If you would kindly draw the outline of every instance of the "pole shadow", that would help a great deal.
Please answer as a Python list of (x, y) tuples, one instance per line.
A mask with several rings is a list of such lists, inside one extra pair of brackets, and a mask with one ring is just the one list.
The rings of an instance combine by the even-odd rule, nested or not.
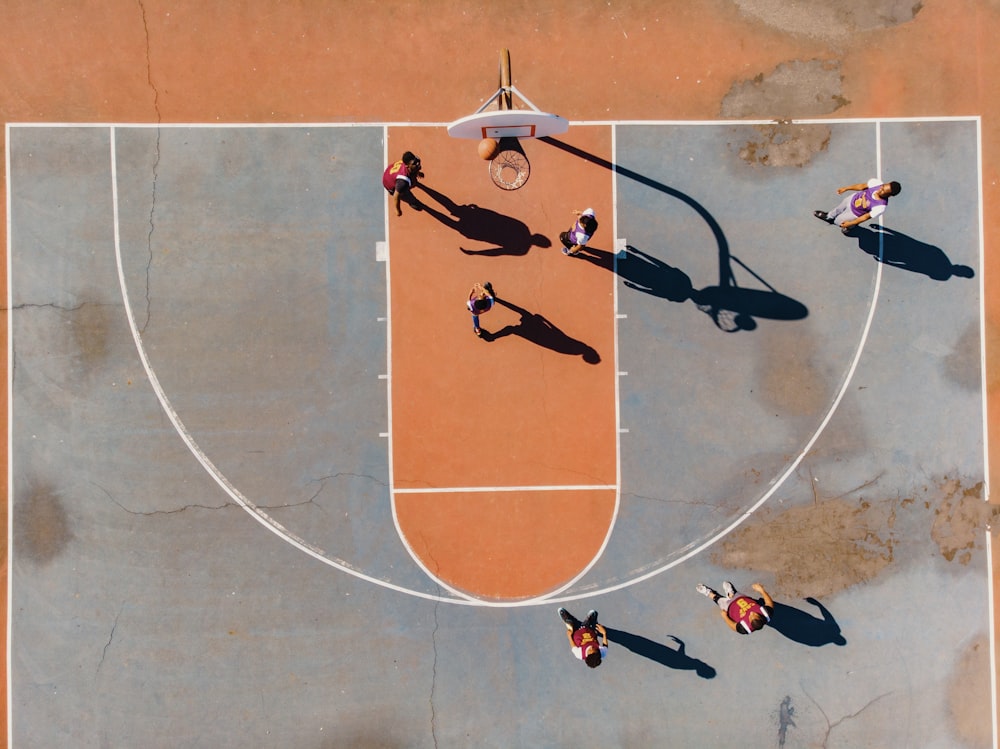
[(542, 315), (531, 312), (507, 300), (495, 297), (496, 304), (504, 306), (520, 315), (520, 322), (516, 325), (508, 325), (496, 332), (489, 333), (484, 330), (481, 337), (485, 340), (492, 341), (511, 335), (515, 335), (537, 345), (565, 355), (581, 356), (586, 363), (594, 365), (601, 361), (601, 357), (595, 349), (583, 342), (569, 336)]
[(845, 645), (847, 641), (832, 614), (815, 598), (810, 597), (803, 599), (808, 603), (818, 608), (822, 618), (816, 617), (809, 613), (775, 600), (773, 616), (768, 626), (776, 630), (790, 640), (812, 647), (819, 647), (830, 644), (841, 646)]
[[(718, 285), (690, 291), (684, 299), (679, 298), (690, 279), (682, 272), (633, 247), (626, 248), (626, 263), (616, 262), (615, 257), (601, 258), (598, 251), (590, 251), (596, 262), (626, 279), (626, 285), (637, 290), (674, 301), (691, 298), (699, 309), (709, 315), (718, 328), (727, 332), (750, 331), (757, 327), (756, 318), (795, 320), (808, 317), (808, 309), (804, 304), (779, 292), (739, 259), (731, 255), (728, 241), (721, 227), (708, 210), (691, 196), (656, 180), (549, 136), (537, 139), (548, 144), (678, 200), (690, 207), (708, 226), (717, 244), (719, 275)], [(765, 286), (766, 290), (740, 287), (736, 282), (732, 266), (733, 260)], [(631, 279), (625, 266), (634, 257), (640, 258), (650, 267), (642, 266)], [(576, 255), (590, 260), (586, 255)]]
[(693, 670), (700, 677), (706, 679), (716, 678), (716, 669), (708, 663), (687, 655), (685, 651), (685, 643), (673, 635), (667, 636), (677, 644), (676, 649), (642, 636), (620, 630), (605, 627), (609, 640), (638, 655), (642, 656), (662, 665), (677, 670)]
[(493, 246), (476, 250), (460, 248), (463, 253), (470, 255), (497, 256), (505, 255), (520, 256), (526, 255), (533, 246), (549, 247), (553, 244), (550, 239), (542, 234), (532, 233), (526, 224), (517, 219), (474, 204), (458, 204), (446, 195), (423, 183), (418, 183), (418, 187), (443, 207), (447, 214), (426, 202), (422, 203), (423, 211), (469, 240), (485, 243)]
[(918, 240), (896, 230), (876, 224), (870, 224), (867, 231), (858, 229), (854, 234), (857, 238), (860, 249), (884, 264), (925, 275), (934, 280), (945, 281), (954, 276), (966, 278), (973, 278), (975, 274), (972, 268), (964, 265), (953, 264), (945, 252), (941, 248)]

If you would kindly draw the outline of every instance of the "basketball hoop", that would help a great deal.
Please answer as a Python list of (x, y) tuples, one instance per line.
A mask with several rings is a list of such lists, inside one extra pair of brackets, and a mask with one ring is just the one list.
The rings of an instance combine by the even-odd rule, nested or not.
[(505, 190), (515, 190), (524, 186), (530, 175), (530, 164), (523, 152), (516, 138), (506, 138), (500, 141), (500, 150), (496, 157), (490, 161), (489, 169), (491, 178), (495, 185)]
[[(499, 151), (490, 162), (489, 171), (492, 180), (497, 187), (508, 191), (518, 189), (526, 183), (530, 175), (530, 163), (518, 139), (557, 135), (569, 129), (569, 121), (560, 116), (542, 111), (527, 99), (511, 82), (510, 61), (509, 51), (505, 48), (500, 53), (499, 87), (476, 112), (451, 123), (447, 127), (449, 136), (456, 138), (475, 139), (481, 142), (487, 139), (499, 140)], [(514, 109), (515, 94), (528, 108)]]

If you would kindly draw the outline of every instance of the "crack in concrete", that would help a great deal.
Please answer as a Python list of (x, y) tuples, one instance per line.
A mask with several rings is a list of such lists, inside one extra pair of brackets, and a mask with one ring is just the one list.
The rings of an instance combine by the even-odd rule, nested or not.
[[(435, 599), (433, 609), (434, 624), (431, 635), (432, 655), (431, 684), (429, 696), (430, 730), (434, 748), (438, 747), (438, 742), (436, 734), (436, 714), (434, 702), (436, 687), (438, 652), (436, 636), (439, 628), (439, 608), (441, 604), (440, 599)], [(439, 566), (433, 555), (427, 555), (428, 567), (437, 578)], [(425, 548), (429, 548), (424, 535), (420, 533), (420, 540)], [(443, 591), (443, 586), (436, 584), (439, 594)]]
[[(343, 477), (364, 479), (381, 486), (387, 487), (388, 483), (380, 480), (371, 475), (348, 472), (338, 472), (330, 475), (320, 476), (310, 480), (310, 483), (317, 483), (325, 484), (326, 481)], [(323, 491), (321, 486), (320, 491)]]
[(109, 637), (103, 648), (101, 658), (97, 666), (94, 679), (97, 680), (106, 657), (107, 652), (113, 640), (119, 619), (124, 609), (125, 602), (123, 601), (113, 622)]
[[(222, 510), (236, 507), (238, 503), (226, 502), (221, 505), (213, 506), (194, 503), (190, 503), (174, 509), (166, 510), (139, 511), (128, 508), (120, 502), (104, 487), (94, 482), (89, 483), (101, 490), (108, 498), (113, 503), (128, 514), (139, 516), (169, 515), (177, 514), (189, 509)], [(298, 507), (313, 503), (315, 496), (299, 502), (287, 503), (276, 505), (252, 505), (254, 509), (270, 511)]]
[(669, 505), (683, 505), (702, 506), (711, 508), (717, 511), (721, 511), (725, 509), (724, 507), (707, 500), (677, 498), (673, 499), (624, 492), (620, 495), (623, 499), (627, 497), (640, 500), (644, 500)]
[[(149, 231), (147, 235), (147, 249), (148, 257), (145, 272), (145, 298), (146, 312), (145, 319), (139, 330), (140, 334), (144, 333), (150, 321), (151, 312), (150, 291), (150, 273), (153, 260), (152, 243), (153, 234), (155, 229), (154, 218), (156, 204), (158, 173), (160, 158), (160, 145), (161, 131), (159, 126), (156, 130), (155, 153), (152, 168), (152, 185), (151, 202), (149, 216)], [(163, 122), (159, 104), (159, 92), (153, 81), (150, 48), (150, 40), (149, 29), (145, 5), (142, 0), (138, 0), (145, 40), (145, 57), (147, 82), (153, 94), (153, 105), (157, 124)]]
[(857, 486), (831, 498), (835, 500), (844, 498), (869, 488), (877, 484), (885, 474), (885, 471), (882, 471), (873, 478), (860, 484)]
[[(39, 303), (25, 302), (13, 306), (9, 310), (16, 311), (30, 309), (54, 309), (63, 312), (73, 312), (78, 311), (88, 306), (103, 307), (114, 307), (121, 306), (113, 303), (89, 302), (83, 302), (72, 307), (60, 305), (54, 302), (44, 303)], [(6, 308), (0, 308), (0, 311), (6, 311)]]
[(824, 735), (821, 743), (821, 747), (826, 748), (831, 734), (835, 728), (847, 721), (855, 718), (881, 700), (886, 697), (892, 695), (892, 691), (883, 693), (873, 698), (863, 705), (856, 711), (845, 715), (835, 721), (831, 722), (828, 716), (816, 700), (804, 689), (803, 690), (806, 696), (816, 707), (819, 711), (827, 724), (827, 728)]
[(128, 514), (142, 516), (149, 516), (163, 514), (176, 514), (190, 508), (195, 508), (213, 510), (217, 510), (224, 509), (234, 504), (228, 502), (220, 506), (210, 506), (195, 504), (188, 504), (176, 509), (170, 510), (138, 511), (130, 509), (121, 503), (104, 487), (92, 481), (91, 484), (101, 490), (108, 498), (113, 503)]
[(429, 699), (430, 721), (430, 727), (432, 739), (435, 749), (438, 745), (436, 733), (436, 714), (434, 704), (436, 685), (438, 651), (436, 637), (439, 625), (438, 616), (440, 601), (436, 600), (433, 607), (434, 619), (434, 626), (432, 632), (431, 638), (433, 658), (432, 663), (432, 681)]

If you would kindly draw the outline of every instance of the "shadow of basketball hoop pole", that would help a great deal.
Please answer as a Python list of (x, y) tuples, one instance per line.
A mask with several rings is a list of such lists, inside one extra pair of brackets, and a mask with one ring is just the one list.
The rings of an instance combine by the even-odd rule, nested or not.
[[(756, 318), (787, 320), (802, 319), (808, 315), (808, 309), (800, 302), (779, 292), (741, 261), (731, 255), (727, 239), (721, 227), (708, 210), (692, 197), (663, 183), (547, 135), (538, 140), (658, 191), (680, 201), (692, 209), (707, 224), (717, 243), (719, 263), (719, 284), (698, 290), (689, 290), (688, 297), (703, 311), (710, 315), (720, 329), (730, 332), (756, 329)], [(684, 284), (677, 274), (683, 273), (630, 246), (627, 251), (640, 255), (652, 266), (662, 266), (658, 270), (668, 269), (673, 272), (672, 293), (656, 293), (652, 288), (627, 282), (630, 287), (676, 301), (677, 292)], [(737, 285), (732, 268), (733, 260), (768, 289), (743, 288)], [(609, 269), (620, 276), (624, 275), (615, 255)]]

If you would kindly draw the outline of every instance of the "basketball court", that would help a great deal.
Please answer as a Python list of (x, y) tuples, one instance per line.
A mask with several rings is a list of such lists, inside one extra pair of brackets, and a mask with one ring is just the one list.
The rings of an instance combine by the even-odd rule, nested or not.
[[(989, 746), (993, 742), (991, 508), (988, 499), (983, 118), (971, 115), (734, 119), (573, 118), (547, 112), (537, 76), (523, 94), (500, 59), (499, 88), (446, 119), (275, 122), (9, 122), (6, 129), (10, 424), (9, 743), (14, 746), (727, 746)], [(777, 601), (773, 625), (748, 638), (732, 635), (694, 585), (729, 579), (743, 590), (760, 581)], [(905, 186), (882, 218), (847, 236), (811, 216), (838, 203), (837, 187), (877, 174)], [(608, 661), (594, 672), (570, 657), (557, 607), (582, 615), (594, 607), (612, 639)], [(376, 177), (405, 150), (419, 154), (425, 174), (400, 218)], [(559, 238), (582, 208), (593, 208), (600, 227), (579, 256), (565, 256)], [(476, 337), (465, 304), (472, 283), (490, 281), (499, 300)], [(767, 164), (779, 146), (812, 150), (790, 167)], [(492, 162), (476, 154), (483, 136), (499, 141)]]

